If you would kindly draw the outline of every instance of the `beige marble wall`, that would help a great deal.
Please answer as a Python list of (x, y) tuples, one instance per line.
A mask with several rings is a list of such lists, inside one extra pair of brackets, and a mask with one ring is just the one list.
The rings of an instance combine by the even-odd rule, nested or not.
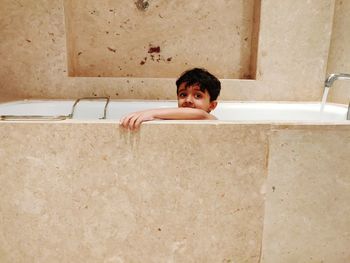
[[(348, 15), (350, 11), (350, 1), (336, 0), (334, 20), (333, 27), (331, 45), (329, 56), (329, 60), (327, 69), (327, 73), (346, 73), (350, 74), (350, 35), (346, 32), (348, 32), (348, 27), (350, 23), (350, 19)], [(333, 86), (329, 93), (329, 100), (348, 104), (350, 100), (350, 81), (336, 81)]]
[[(85, 96), (109, 95), (113, 98), (166, 99), (175, 99), (175, 78), (107, 78), (103, 77), (79, 78), (68, 77), (68, 66), (66, 42), (71, 43), (66, 37), (64, 6), (62, 0), (48, 1), (19, 1), (1, 0), (2, 8), (0, 12), (2, 40), (0, 44), (0, 51), (2, 56), (0, 74), (1, 100), (12, 98), (16, 99), (25, 98), (75, 98)], [(223, 80), (222, 100), (286, 100), (309, 101), (320, 100), (325, 76), (333, 22), (334, 0), (286, 1), (261, 0), (261, 7), (259, 39), (256, 58), (257, 62), (256, 80), (245, 80), (233, 79)], [(222, 47), (222, 43), (218, 41), (213, 41), (209, 45)], [(184, 67), (176, 72), (188, 69)]]
[(264, 209), (264, 195), (261, 191), (266, 178), (267, 150), (266, 130), (269, 126), (217, 125), (208, 123), (194, 124), (145, 124), (139, 133), (131, 134), (119, 129), (116, 123), (0, 123), (0, 223), (0, 262), (13, 262), (254, 262), (258, 263), (260, 258)]
[(270, 137), (270, 149), (266, 199), (262, 262), (288, 263), (299, 262), (331, 262), (344, 263), (350, 261), (350, 211), (349, 207), (350, 193), (350, 164), (349, 160), (350, 152), (350, 139), (349, 126), (331, 128), (324, 126), (316, 126), (311, 128), (291, 127), (281, 130), (274, 130)]
[(299, 101), (320, 100), (323, 89), (322, 90), (326, 70), (332, 25), (334, 1), (323, 0), (321, 1), (262, 1), (262, 6), (260, 28), (260, 38), (258, 60), (258, 79), (263, 81), (265, 85), (261, 88), (279, 100), (295, 100)]
[(258, 262), (325, 262), (340, 263), (349, 261), (350, 255), (348, 248), (350, 243), (349, 181), (350, 131), (349, 125), (287, 125), (211, 123), (171, 122), (145, 123), (139, 133), (129, 133), (119, 129), (118, 125), (111, 122), (87, 123), (67, 121), (58, 123), (24, 123), (4, 122), (0, 124), (0, 262), (12, 262)]
[(161, 0), (143, 1), (120, 0), (114, 3), (106, 0), (94, 1), (81, 1), (65, 0), (66, 21), (70, 66), (69, 71), (71, 76), (155, 77), (160, 78), (168, 77), (175, 78), (181, 74), (184, 68), (194, 67), (200, 65), (215, 73), (219, 78), (250, 78), (250, 54), (257, 51), (251, 49), (254, 7), (254, 0), (212, 1), (165, 1)]

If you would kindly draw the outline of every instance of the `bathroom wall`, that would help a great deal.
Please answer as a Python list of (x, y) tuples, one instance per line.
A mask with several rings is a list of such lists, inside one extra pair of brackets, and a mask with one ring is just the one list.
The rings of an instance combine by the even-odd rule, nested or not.
[(267, 263), (273, 262), (277, 263), (310, 262), (328, 262), (341, 263), (349, 262), (350, 258), (349, 246), (350, 242), (350, 211), (348, 203), (350, 196), (350, 179), (349, 175), (350, 167), (349, 157), (350, 151), (350, 132), (349, 125), (321, 126), (289, 126), (273, 129), (269, 139), (269, 157), (264, 226), (262, 262)]
[(261, 263), (329, 262), (336, 263), (349, 262), (350, 196), (349, 160), (350, 150), (350, 125), (287, 125), (187, 122), (146, 123), (138, 133), (128, 133), (113, 122), (65, 122), (28, 123), (4, 122), (0, 124), (0, 262), (175, 262), (238, 262)]
[[(330, 52), (329, 55), (329, 61), (327, 69), (327, 73), (350, 73), (350, 35), (347, 34), (350, 23), (350, 18), (348, 15), (350, 11), (350, 1), (336, 0), (334, 20), (333, 27)], [(348, 104), (350, 100), (350, 81), (336, 81), (333, 86), (329, 93), (330, 100), (342, 103)]]
[[(233, 1), (226, 10), (212, 7), (210, 1), (198, 9), (205, 19), (207, 12), (210, 23), (216, 21), (215, 28), (220, 24), (221, 18), (227, 18), (230, 23), (240, 24), (243, 29), (229, 27), (225, 29), (236, 33), (231, 40), (218, 41), (219, 36), (208, 39), (207, 46), (214, 50), (224, 49), (233, 52), (227, 57), (219, 52), (209, 60), (215, 64), (225, 60), (224, 67), (209, 65), (202, 59), (206, 56), (196, 53), (188, 54), (185, 59), (178, 52), (179, 64), (175, 58), (167, 61), (171, 54), (166, 54), (160, 58), (163, 64), (155, 63), (155, 68), (148, 66), (152, 57), (147, 57), (147, 63), (137, 66), (144, 71), (138, 71), (137, 77), (126, 76), (130, 71), (118, 77), (104, 77), (100, 70), (101, 66), (91, 68), (87, 75), (101, 75), (101, 77), (68, 77), (68, 75), (85, 75), (86, 71), (73, 70), (72, 63), (83, 58), (85, 50), (76, 50), (72, 45), (85, 40), (87, 36), (76, 34), (84, 30), (89, 33), (99, 30), (94, 36), (95, 42), (88, 45), (93, 47), (99, 43), (113, 44), (102, 49), (105, 55), (117, 55), (114, 51), (118, 45), (117, 35), (108, 43), (106, 31), (116, 31), (115, 27), (111, 28), (99, 27), (108, 17), (113, 16), (115, 8), (112, 3), (106, 1), (101, 5), (107, 13), (100, 15), (100, 20), (93, 14), (85, 13), (78, 17), (74, 7), (89, 7), (79, 11), (93, 11), (89, 6), (97, 6), (95, 2), (59, 0), (50, 1), (40, 0), (16, 1), (2, 0), (0, 14), (2, 40), (0, 44), (1, 60), (0, 76), (1, 100), (28, 98), (75, 98), (85, 96), (110, 96), (114, 98), (155, 99), (175, 99), (174, 76), (189, 66), (208, 66), (213, 73), (224, 78), (221, 99), (228, 100), (317, 100), (321, 98), (329, 53), (329, 48), (333, 26), (334, 0), (314, 0), (297, 2), (290, 0), (276, 2), (272, 0), (252, 1)], [(161, 0), (148, 3), (150, 12), (158, 2), (158, 9), (164, 11), (171, 18), (177, 17)], [(136, 5), (130, 2), (125, 10), (126, 15), (128, 9), (138, 19), (146, 14), (138, 10)], [(250, 49), (249, 62), (247, 58), (249, 49), (242, 49), (242, 35), (247, 34), (251, 36), (252, 42), (243, 40)], [(100, 59), (106, 60), (101, 54), (90, 51), (89, 58), (100, 63)], [(106, 75), (113, 75), (116, 69), (106, 62)], [(183, 39), (182, 48), (191, 46), (192, 41)], [(232, 19), (233, 9), (242, 10)], [(258, 26), (259, 42), (253, 37)], [(232, 67), (226, 72), (229, 63), (226, 59), (232, 60)], [(86, 60), (82, 65), (86, 68), (91, 63)], [(171, 19), (166, 21), (171, 29), (173, 24)], [(129, 37), (132, 44), (136, 41), (134, 37)], [(145, 44), (146, 56), (150, 47)], [(191, 11), (197, 2), (191, 2)], [(120, 21), (116, 17), (114, 23), (126, 21)], [(246, 73), (249, 64), (250, 75)], [(178, 1), (183, 5), (189, 2)], [(164, 42), (169, 38), (164, 35)], [(250, 18), (253, 13), (255, 20)]]
[(0, 128), (0, 212), (0, 262), (184, 262), (259, 262), (261, 249), (264, 211), (264, 194), (262, 190), (267, 174), (267, 148), (266, 130), (269, 125), (214, 125), (210, 123), (147, 123), (139, 133), (128, 133), (113, 122), (81, 123), (64, 121), (57, 123), (1, 123)]
[(114, 3), (106, 0), (94, 1), (80, 1), (66, 0), (65, 10), (68, 45), (69, 76), (140, 77), (175, 78), (181, 74), (185, 68), (201, 65), (211, 71), (215, 71), (219, 78), (250, 78), (250, 61), (251, 53), (257, 52), (251, 49), (254, 11), (254, 0), (214, 1), (184, 1), (140, 0), (136, 1), (120, 0)]

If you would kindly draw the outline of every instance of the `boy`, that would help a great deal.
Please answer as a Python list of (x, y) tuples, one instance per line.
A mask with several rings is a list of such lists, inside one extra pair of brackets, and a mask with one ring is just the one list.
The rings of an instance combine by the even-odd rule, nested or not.
[(216, 77), (204, 69), (198, 68), (194, 68), (183, 73), (176, 82), (178, 103), (178, 108), (151, 109), (132, 113), (121, 119), (120, 124), (123, 127), (131, 130), (138, 129), (142, 122), (161, 119), (166, 120), (214, 120), (217, 118), (209, 113), (217, 106), (217, 97), (219, 96), (221, 88), (221, 83)]

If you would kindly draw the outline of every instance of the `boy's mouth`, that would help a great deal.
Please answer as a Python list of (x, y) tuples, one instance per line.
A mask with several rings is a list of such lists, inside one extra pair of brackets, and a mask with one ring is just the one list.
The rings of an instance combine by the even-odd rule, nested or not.
[(195, 108), (195, 106), (193, 105), (181, 105), (181, 107), (188, 108)]

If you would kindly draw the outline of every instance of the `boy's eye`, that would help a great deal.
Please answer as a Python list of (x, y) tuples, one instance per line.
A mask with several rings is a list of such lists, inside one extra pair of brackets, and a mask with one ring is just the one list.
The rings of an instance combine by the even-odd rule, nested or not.
[(196, 93), (195, 96), (196, 99), (199, 99), (203, 97), (201, 93)]
[(181, 92), (181, 94), (180, 92), (178, 96), (181, 98), (183, 98), (187, 96), (187, 94), (183, 92)]

